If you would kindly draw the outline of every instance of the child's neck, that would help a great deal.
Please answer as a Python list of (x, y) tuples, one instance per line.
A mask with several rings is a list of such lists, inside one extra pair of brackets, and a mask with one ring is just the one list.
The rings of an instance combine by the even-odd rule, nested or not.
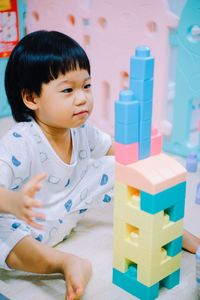
[(63, 129), (51, 127), (46, 125), (46, 124), (39, 122), (37, 122), (47, 139), (56, 153), (60, 158), (62, 161), (68, 164), (69, 164), (71, 160), (72, 148), (72, 141), (70, 129)]
[(72, 150), (72, 140), (70, 131), (69, 129), (65, 136), (61, 136), (56, 138), (54, 137), (47, 138), (52, 147), (57, 154), (64, 163), (70, 164), (71, 160)]

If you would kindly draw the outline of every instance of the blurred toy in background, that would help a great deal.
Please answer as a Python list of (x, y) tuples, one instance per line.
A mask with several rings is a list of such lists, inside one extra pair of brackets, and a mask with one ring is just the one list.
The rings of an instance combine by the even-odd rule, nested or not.
[(191, 151), (196, 152), (199, 160), (200, 158), (200, 142), (198, 128), (198, 124), (200, 116), (200, 17), (199, 0), (188, 0), (181, 15), (177, 31), (175, 31), (171, 37), (171, 42), (172, 46), (177, 47), (176, 78), (175, 97), (173, 107), (172, 132), (170, 136), (165, 137), (164, 142), (164, 149), (175, 154), (187, 157)]

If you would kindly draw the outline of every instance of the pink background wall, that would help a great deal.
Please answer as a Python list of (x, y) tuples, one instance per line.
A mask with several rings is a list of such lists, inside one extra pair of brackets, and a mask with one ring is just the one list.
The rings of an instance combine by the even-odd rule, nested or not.
[(143, 44), (148, 45), (151, 49), (152, 54), (155, 58), (155, 77), (153, 107), (153, 121), (159, 128), (165, 118), (166, 103), (168, 91), (168, 87), (170, 48), (168, 41), (169, 37), (169, 32), (177, 26), (178, 22), (178, 17), (169, 10), (168, 4), (167, 0), (116, 0), (42, 0), (27, 0), (27, 32), (31, 32), (39, 29), (56, 30), (63, 32), (71, 36), (79, 42), (85, 49), (91, 59), (93, 92), (95, 103), (95, 107), (92, 119), (95, 123), (103, 129), (112, 134), (113, 133), (114, 101), (118, 98), (118, 94), (121, 89), (128, 87), (129, 65), (130, 57), (133, 53), (136, 46)]

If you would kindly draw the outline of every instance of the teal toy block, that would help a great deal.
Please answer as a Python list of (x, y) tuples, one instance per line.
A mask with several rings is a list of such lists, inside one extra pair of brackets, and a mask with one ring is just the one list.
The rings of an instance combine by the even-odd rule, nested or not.
[(140, 140), (139, 143), (139, 159), (144, 159), (150, 156), (151, 148), (151, 140), (147, 139), (148, 140)]
[(124, 124), (116, 122), (115, 123), (115, 141), (122, 144), (130, 144), (134, 143), (138, 141), (138, 123), (128, 124)]
[(181, 236), (177, 238), (166, 245), (164, 247), (167, 252), (167, 255), (172, 257), (175, 256), (182, 251), (183, 236)]
[(153, 79), (142, 81), (144, 80), (138, 80), (130, 78), (130, 89), (133, 90), (135, 99), (141, 101), (149, 101), (152, 99), (153, 93)]
[(152, 214), (154, 214), (164, 210), (169, 214), (171, 222), (172, 221), (177, 221), (183, 218), (184, 216), (185, 192), (186, 194), (186, 182), (182, 182), (182, 183), (176, 185), (157, 194), (153, 195), (142, 191), (141, 194), (141, 199), (140, 206), (142, 210)]
[(125, 273), (123, 273), (117, 270), (118, 269), (113, 269), (113, 283), (119, 287), (126, 291), (132, 295), (137, 297), (142, 300), (153, 300), (157, 298), (158, 297), (159, 289), (159, 283), (154, 284), (154, 285), (149, 287), (144, 285), (137, 280), (136, 277), (136, 271), (130, 267), (129, 270)]
[(180, 280), (180, 269), (177, 270), (171, 274), (167, 276), (167, 277), (162, 280), (161, 280), (160, 284), (165, 287), (169, 289), (171, 289), (177, 285), (179, 284)]
[(147, 121), (140, 122), (139, 138), (139, 142), (145, 140), (150, 140), (151, 138), (151, 120), (147, 120)]
[(150, 50), (148, 47), (144, 46), (138, 46), (135, 51), (135, 55), (130, 57), (130, 78), (143, 80), (150, 79), (153, 77), (154, 69), (154, 61), (153, 57), (150, 56)]
[(183, 202), (181, 201), (176, 201), (178, 202), (174, 205), (165, 210), (168, 215), (170, 216), (170, 220), (172, 221), (176, 221), (182, 219), (184, 216), (184, 209)]
[(140, 105), (140, 118), (141, 122), (148, 120), (151, 120), (152, 118), (152, 101), (144, 101), (146, 102), (141, 102)]
[(134, 100), (134, 95), (133, 91), (129, 90), (124, 90), (122, 91), (121, 91), (119, 96), (119, 100), (115, 102), (115, 122), (126, 124), (139, 123), (139, 102)]
[[(5, 71), (8, 60), (8, 58), (0, 58), (0, 118), (1, 118), (12, 115), (11, 114), (11, 110), (7, 100), (7, 98), (4, 86), (4, 79)], [(19, 0), (17, 1), (18, 11), (18, 17), (19, 31), (20, 37), (23, 37), (25, 32), (24, 19), (26, 9), (26, 5), (25, 0)]]

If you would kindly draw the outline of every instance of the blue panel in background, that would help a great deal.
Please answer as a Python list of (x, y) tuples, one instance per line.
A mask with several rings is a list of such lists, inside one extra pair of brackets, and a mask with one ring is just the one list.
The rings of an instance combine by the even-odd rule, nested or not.
[(2, 294), (0, 292), (0, 300), (9, 300), (9, 298), (8, 298)]
[[(0, 58), (0, 118), (6, 117), (11, 115), (11, 111), (7, 101), (7, 99), (4, 86), (4, 78), (5, 70), (8, 59), (9, 58)], [(25, 11), (26, 7), (25, 2), (24, 0), (19, 0), (17, 1), (18, 5), (18, 18), (20, 38), (21, 38), (24, 36), (25, 32), (25, 26), (24, 22), (25, 16)]]

